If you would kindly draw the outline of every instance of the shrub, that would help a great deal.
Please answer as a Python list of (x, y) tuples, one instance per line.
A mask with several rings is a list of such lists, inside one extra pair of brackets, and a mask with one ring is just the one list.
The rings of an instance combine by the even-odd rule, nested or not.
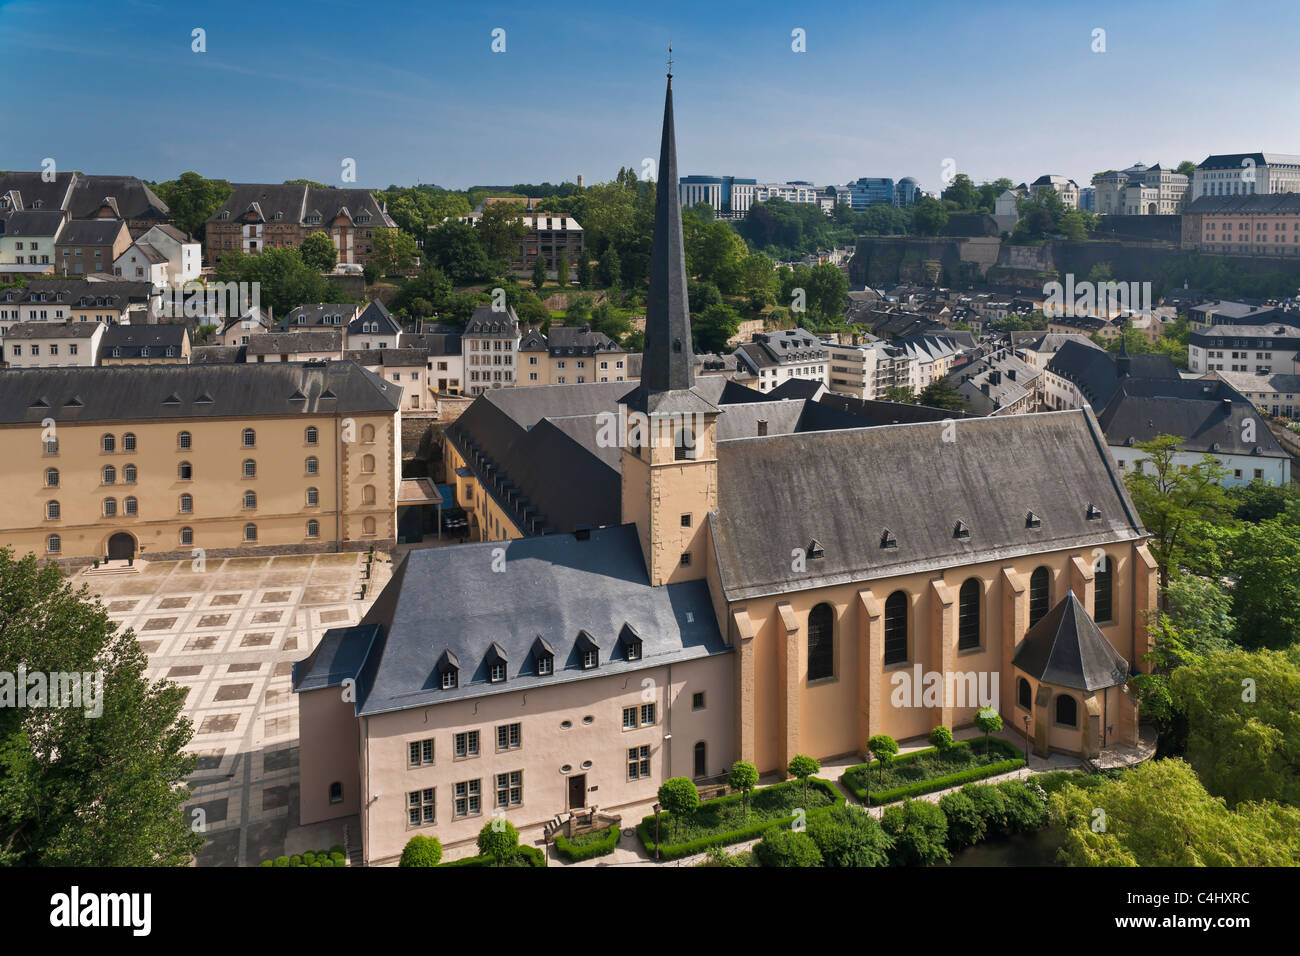
[(972, 802), (985, 825), (987, 834), (1001, 833), (1005, 831), (1007, 809), (1005, 795), (995, 786), (985, 784), (966, 785), (961, 790)]
[(882, 768), (888, 765), (899, 749), (897, 743), (891, 736), (884, 734), (879, 734), (870, 738), (867, 742), (867, 749), (881, 764)]
[(422, 835), (414, 835), (403, 848), (399, 867), (433, 867), (438, 865), (441, 860), (443, 850), (439, 838)]
[[(1026, 765), (1019, 749), (997, 738), (993, 738), (988, 742), (993, 753), (1007, 754), (1006, 760), (974, 767), (900, 787), (869, 792), (866, 786), (870, 767), (867, 763), (847, 768), (840, 780), (858, 800), (879, 806), (992, 776), (1013, 771)], [(940, 753), (936, 746), (892, 758), (889, 764), (895, 767)], [(944, 753), (953, 753), (971, 748), (972, 741), (954, 742)]]
[(288, 856), (281, 856), (274, 859), (274, 867), (286, 867), (290, 866), (290, 861)]
[(316, 854), (310, 850), (302, 854), (302, 861), (304, 865), (310, 865), (316, 861)]
[(477, 845), (481, 855), (493, 859), (499, 867), (515, 855), (519, 845), (517, 829), (508, 821), (502, 818), (497, 818), (485, 825), (477, 836)]
[(344, 856), (346, 852), (344, 846), (340, 844), (330, 846), (328, 853), (331, 857), (336, 856)]
[(790, 761), (787, 768), (789, 774), (803, 782), (804, 788), (804, 799), (807, 803), (807, 779), (820, 771), (820, 763), (815, 759), (802, 754), (797, 754)]
[[(534, 847), (526, 845), (519, 845), (513, 857), (507, 858), (505, 865), (534, 868), (546, 866), (546, 858), (544, 852)], [(439, 863), (440, 867), (482, 867), (499, 865), (493, 857), (480, 855), (447, 862)]]
[(987, 831), (987, 826), (971, 798), (961, 790), (943, 795), (937, 804), (944, 813), (948, 826), (948, 842), (951, 847), (957, 849), (972, 845), (983, 839)]
[[(892, 861), (894, 865), (909, 866), (924, 866), (948, 862), (950, 858), (946, 845), (947, 837), (947, 822), (943, 812), (937, 805), (921, 800), (907, 800), (901, 806), (888, 808), (896, 811), (887, 825), (882, 819), (882, 826), (887, 830), (895, 828)], [(885, 816), (890, 816), (888, 809)]]
[(289, 865), (293, 867), (299, 867), (303, 865), (303, 859), (301, 855), (296, 854), (289, 857)]
[(692, 781), (684, 777), (676, 777), (666, 780), (657, 790), (658, 800), (664, 812), (668, 813), (673, 821), (673, 834), (675, 839), (680, 819), (698, 808), (700, 802), (698, 790)]
[(845, 804), (837, 804), (824, 813), (808, 819), (807, 832), (820, 852), (827, 867), (864, 867), (887, 866), (892, 842), (871, 814)]
[(1032, 779), (1039, 786), (1049, 795), (1060, 791), (1068, 785), (1081, 789), (1090, 790), (1101, 786), (1106, 778), (1099, 774), (1092, 774), (1079, 771), (1058, 770), (1034, 775)]
[(939, 725), (932, 730), (928, 738), (930, 743), (937, 749), (942, 752), (947, 750), (953, 745), (954, 741), (951, 730), (945, 726)]
[(273, 860), (265, 860), (258, 864), (262, 867), (273, 867)]
[(999, 714), (992, 707), (979, 710), (974, 719), (975, 726), (985, 733), (985, 748), (987, 753), (989, 737), (990, 733), (996, 733), (1002, 729), (1003, 723)]
[(577, 862), (609, 854), (613, 852), (621, 836), (620, 827), (612, 825), (606, 828), (604, 835), (598, 839), (582, 844), (575, 844), (562, 834), (557, 834), (555, 840), (556, 851), (563, 857), (572, 862)]
[(1027, 832), (1039, 829), (1047, 824), (1048, 818), (1046, 795), (1042, 788), (1017, 780), (1007, 780), (996, 785), (997, 790), (1002, 793), (1006, 802), (1006, 832), (1011, 833)]
[(759, 776), (756, 768), (753, 764), (737, 760), (733, 765), (729, 775), (729, 787), (740, 792), (744, 814), (748, 813), (748, 796), (757, 784)]
[(810, 836), (805, 832), (798, 832), (784, 828), (772, 828), (765, 833), (763, 838), (755, 847), (755, 856), (763, 867), (816, 867), (822, 865), (822, 855)]

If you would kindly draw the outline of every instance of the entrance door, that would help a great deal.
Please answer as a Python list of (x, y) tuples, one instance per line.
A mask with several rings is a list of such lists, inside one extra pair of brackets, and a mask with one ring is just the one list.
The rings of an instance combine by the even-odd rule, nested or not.
[(135, 551), (135, 541), (132, 535), (125, 533), (118, 533), (111, 536), (108, 543), (108, 555), (109, 560), (129, 559), (134, 557)]
[(568, 809), (573, 810), (585, 808), (586, 804), (586, 774), (570, 775), (568, 794)]

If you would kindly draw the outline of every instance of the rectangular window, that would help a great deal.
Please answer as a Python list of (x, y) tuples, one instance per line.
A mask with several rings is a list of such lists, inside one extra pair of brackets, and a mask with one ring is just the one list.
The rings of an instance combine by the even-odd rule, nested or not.
[(432, 824), (436, 822), (435, 811), (435, 788), (428, 788), (421, 790), (408, 792), (408, 825), (413, 827)]
[(496, 806), (500, 808), (517, 806), (522, 803), (522, 771), (514, 771), (507, 773), (496, 774)]
[(656, 705), (652, 703), (641, 705), (641, 726), (648, 726), (653, 725), (656, 721)]
[(706, 705), (705, 693), (703, 692), (694, 692), (692, 700), (692, 710), (704, 710)]
[(481, 810), (481, 778), (457, 783), (453, 786), (455, 790), (455, 806), (454, 813), (456, 817), (465, 817), (479, 814)]
[(625, 730), (630, 729), (636, 729), (638, 725), (637, 719), (638, 715), (636, 707), (625, 707), (623, 710), (623, 726)]
[(517, 749), (521, 747), (521, 723), (513, 723), (506, 725), (501, 725), (496, 728), (497, 740), (497, 751), (503, 751)]
[(643, 746), (628, 748), (628, 780), (635, 780), (650, 777), (650, 748), (647, 744)]
[(455, 756), (458, 758), (477, 757), (479, 753), (479, 732), (477, 730), (454, 734)]
[(432, 738), (408, 742), (408, 764), (413, 767), (434, 763), (434, 742)]

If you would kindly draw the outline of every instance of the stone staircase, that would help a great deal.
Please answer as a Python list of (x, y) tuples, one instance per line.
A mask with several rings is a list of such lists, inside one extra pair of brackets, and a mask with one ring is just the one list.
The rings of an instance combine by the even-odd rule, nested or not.
[(98, 567), (91, 565), (84, 568), (81, 574), (85, 577), (99, 577), (119, 575), (139, 574), (148, 563), (136, 558), (133, 564), (124, 559), (112, 560), (114, 561), (101, 562)]

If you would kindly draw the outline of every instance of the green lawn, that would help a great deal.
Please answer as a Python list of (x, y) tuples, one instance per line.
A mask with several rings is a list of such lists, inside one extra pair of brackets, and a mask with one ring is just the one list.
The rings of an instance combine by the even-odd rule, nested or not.
[(866, 764), (851, 768), (844, 773), (844, 781), (856, 791), (867, 789), (872, 793), (888, 791), (1002, 763), (1022, 755), (1018, 749), (998, 739), (990, 739), (987, 755), (983, 739), (978, 739), (957, 744), (945, 752), (931, 749), (914, 756), (906, 755), (896, 758), (883, 768), (878, 760), (871, 763), (869, 785), (866, 777), (868, 770)]
[(809, 783), (806, 803), (804, 798), (803, 785), (796, 780), (759, 789), (750, 794), (747, 814), (743, 809), (741, 800), (736, 796), (705, 802), (695, 811), (675, 825), (673, 819), (664, 813), (659, 815), (661, 847), (666, 848), (790, 817), (800, 808), (809, 811), (831, 806), (835, 800), (822, 789)]

